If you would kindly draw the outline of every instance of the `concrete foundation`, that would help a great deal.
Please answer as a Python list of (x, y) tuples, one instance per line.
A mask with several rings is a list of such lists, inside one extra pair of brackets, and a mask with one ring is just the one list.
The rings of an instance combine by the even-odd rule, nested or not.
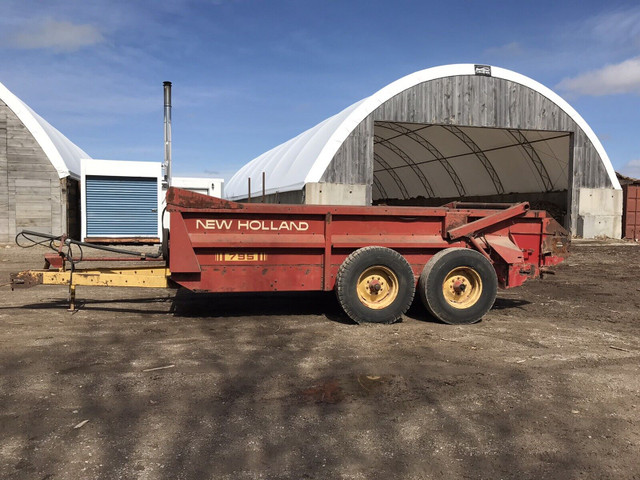
[(367, 198), (367, 193), (368, 185), (358, 184), (317, 183), (307, 183), (305, 186), (305, 204), (338, 205), (368, 205)]
[(578, 208), (577, 231), (573, 233), (578, 237), (587, 238), (606, 237), (618, 239), (622, 237), (622, 228), (623, 194), (622, 190), (580, 188), (578, 198)]

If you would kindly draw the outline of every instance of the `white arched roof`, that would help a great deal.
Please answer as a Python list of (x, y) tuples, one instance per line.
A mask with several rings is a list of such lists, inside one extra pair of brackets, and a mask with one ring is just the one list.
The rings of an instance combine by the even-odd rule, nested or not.
[[(263, 154), (246, 164), (233, 176), (225, 187), (227, 198), (234, 199), (245, 198), (247, 194), (247, 178), (252, 178), (252, 195), (261, 192), (262, 171), (266, 174), (267, 183), (266, 194), (302, 189), (306, 183), (319, 182), (337, 151), (353, 130), (369, 115), (381, 105), (403, 91), (422, 83), (440, 78), (475, 74), (475, 64), (455, 64), (426, 69), (406, 76), (390, 84), (368, 97), (348, 107), (339, 113), (288, 141)], [(602, 160), (614, 188), (621, 189), (610, 160), (600, 141), (584, 119), (564, 100), (550, 89), (530, 78), (512, 71), (497, 67), (491, 67), (491, 76), (523, 85), (543, 95), (559, 107), (572, 118), (590, 140)]]
[(0, 82), (0, 98), (14, 113), (29, 131), (47, 156), (61, 178), (71, 175), (79, 179), (81, 172), (81, 158), (92, 158), (36, 113), (3, 85)]

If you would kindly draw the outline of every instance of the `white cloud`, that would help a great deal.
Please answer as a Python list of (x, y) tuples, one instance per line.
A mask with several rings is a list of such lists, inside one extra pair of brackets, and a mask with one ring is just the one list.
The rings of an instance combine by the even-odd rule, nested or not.
[(634, 178), (640, 179), (640, 159), (630, 161), (620, 169), (620, 173), (627, 176)]
[(564, 78), (556, 87), (558, 89), (578, 94), (595, 96), (615, 94), (633, 93), (640, 94), (640, 57), (636, 57), (624, 61), (620, 63), (606, 66), (602, 68), (584, 73), (572, 78)]
[(6, 43), (10, 46), (20, 49), (51, 49), (57, 51), (74, 51), (84, 47), (90, 46), (104, 41), (104, 37), (98, 28), (90, 24), (76, 24), (66, 21), (58, 21), (51, 19), (47, 19), (43, 21), (23, 28), (23, 30), (12, 33), (6, 39)]
[(636, 6), (628, 8), (611, 11), (594, 17), (587, 22), (588, 28), (599, 38), (605, 42), (623, 44), (634, 44), (638, 45), (640, 42), (640, 6)]

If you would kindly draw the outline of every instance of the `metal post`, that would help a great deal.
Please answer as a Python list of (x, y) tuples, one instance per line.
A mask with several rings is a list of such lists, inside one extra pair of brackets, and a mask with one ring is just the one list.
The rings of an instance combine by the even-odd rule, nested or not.
[(252, 178), (248, 177), (248, 203), (251, 203), (251, 179)]
[(262, 198), (261, 202), (264, 203), (265, 201), (265, 184), (266, 174), (263, 170), (262, 175)]
[(171, 184), (171, 89), (172, 83), (168, 81), (163, 82), (164, 88), (164, 142), (165, 146), (164, 151), (164, 161), (163, 165), (164, 175), (163, 184), (167, 189)]
[[(72, 283), (70, 283), (69, 288), (69, 293), (68, 297), (69, 305), (68, 311), (74, 312), (76, 309), (76, 286)], [(72, 282), (73, 277), (71, 275), (70, 282)]]

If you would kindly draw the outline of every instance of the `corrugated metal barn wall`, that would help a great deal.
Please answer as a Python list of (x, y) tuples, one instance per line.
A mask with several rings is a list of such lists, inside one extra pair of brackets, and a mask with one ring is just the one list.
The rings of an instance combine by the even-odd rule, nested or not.
[[(504, 79), (482, 76), (456, 76), (437, 79), (417, 85), (402, 92), (380, 106), (355, 129), (340, 148), (322, 177), (322, 181), (339, 183), (372, 184), (374, 161), (373, 151), (374, 121), (383, 121), (536, 130), (564, 131), (573, 133), (573, 181), (569, 192), (570, 198), (577, 198), (577, 191), (581, 188), (612, 188), (611, 181), (597, 152), (581, 128), (558, 106), (539, 93), (527, 87)], [(577, 205), (575, 201), (570, 201), (572, 228), (575, 232), (577, 218)]]

